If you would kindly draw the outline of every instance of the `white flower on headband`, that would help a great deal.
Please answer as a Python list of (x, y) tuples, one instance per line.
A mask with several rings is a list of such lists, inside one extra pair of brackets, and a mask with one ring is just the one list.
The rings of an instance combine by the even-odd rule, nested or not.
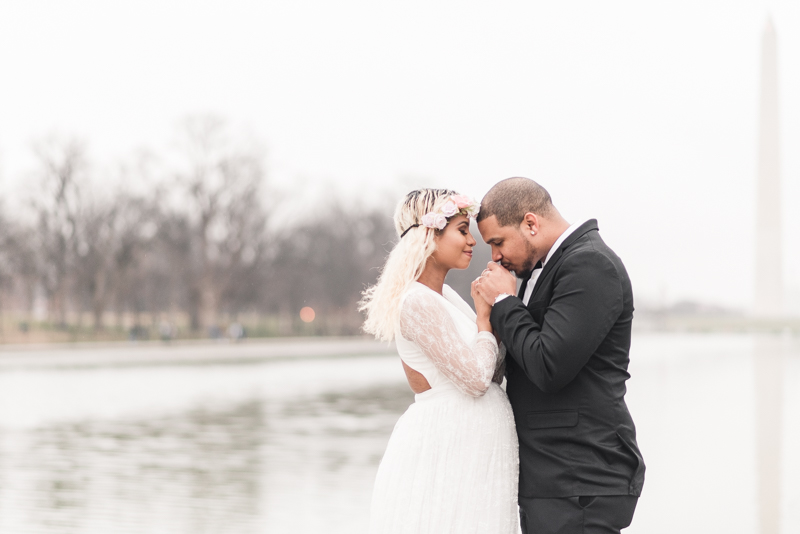
[(421, 225), (430, 228), (435, 228), (442, 230), (446, 225), (448, 219), (458, 214), (462, 214), (469, 217), (476, 218), (480, 208), (480, 204), (476, 201), (464, 195), (453, 195), (443, 204), (438, 212), (430, 212), (424, 215), (421, 220)]
[(453, 200), (449, 200), (441, 207), (441, 212), (444, 216), (449, 218), (456, 214), (460, 210), (457, 206), (456, 202), (452, 201)]
[(428, 228), (436, 228), (442, 230), (447, 224), (447, 219), (444, 214), (440, 213), (429, 212), (422, 217), (421, 221), (422, 225)]
[(473, 219), (477, 217), (480, 209), (480, 203), (471, 198), (464, 195), (453, 195), (444, 203), (439, 212), (430, 212), (424, 215), (421, 219), (421, 223), (412, 225), (402, 232), (401, 238), (413, 228), (420, 226), (442, 230), (447, 224), (448, 219), (458, 214), (462, 214)]

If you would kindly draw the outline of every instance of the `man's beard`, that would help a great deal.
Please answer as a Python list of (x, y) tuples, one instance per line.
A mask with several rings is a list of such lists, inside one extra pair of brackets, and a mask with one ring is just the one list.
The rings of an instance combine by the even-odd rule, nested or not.
[(536, 255), (536, 249), (528, 242), (524, 240), (526, 251), (526, 258), (518, 270), (514, 269), (515, 276), (521, 280), (525, 280), (529, 278), (536, 263), (534, 259)]

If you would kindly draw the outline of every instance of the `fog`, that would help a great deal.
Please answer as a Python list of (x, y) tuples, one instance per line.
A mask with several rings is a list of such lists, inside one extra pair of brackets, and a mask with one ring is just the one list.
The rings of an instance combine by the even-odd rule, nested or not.
[(6, 2), (0, 10), (0, 56), (6, 81), (0, 103), (0, 188), (13, 196), (34, 186), (35, 161), (30, 145), (54, 132), (83, 140), (97, 169), (113, 168), (142, 149), (161, 151), (173, 142), (176, 126), (188, 116), (215, 114), (257, 138), (265, 150), (265, 174), (273, 184), (295, 194), (338, 192), (342, 198), (370, 201), (425, 185), (445, 186), (479, 197), (497, 180), (515, 175), (530, 176), (546, 186), (569, 221), (596, 216), (603, 236), (627, 263), (640, 302), (658, 306), (690, 300), (746, 311), (753, 303), (755, 191), (761, 31), (771, 15), (778, 37), (786, 291), (795, 314), (800, 297), (800, 219), (791, 206), (800, 198), (800, 140), (800, 33), (800, 6), (789, 1), (544, 3), (497, 2), (490, 8), (479, 4), (414, 2), (379, 6), (366, 2), (212, 2), (203, 4), (148, 2), (127, 6), (72, 1), (43, 3)]

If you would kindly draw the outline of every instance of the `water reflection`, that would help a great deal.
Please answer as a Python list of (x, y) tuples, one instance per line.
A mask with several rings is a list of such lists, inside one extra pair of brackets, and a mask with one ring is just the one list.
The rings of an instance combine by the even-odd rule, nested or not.
[[(295, 397), (284, 402), (256, 397), (229, 405), (210, 407), (205, 404), (180, 413), (144, 418), (93, 419), (5, 431), (2, 479), (0, 532), (236, 533), (295, 532), (313, 522), (299, 516), (318, 487), (324, 495), (359, 477), (368, 488), (392, 425), (411, 400), (411, 395), (403, 384)], [(352, 507), (344, 507), (352, 522)]]
[[(374, 474), (394, 424), (413, 398), (396, 357), (379, 356), (233, 365), (118, 368), (0, 372), (0, 534), (219, 533), (232, 534), (324, 532), (330, 534), (365, 532)], [(747, 336), (652, 336), (634, 338), (628, 399), (648, 466), (648, 478), (629, 534), (688, 532), (786, 533), (800, 530), (800, 454), (800, 379), (800, 339), (758, 339)]]
[(758, 337), (756, 341), (754, 352), (755, 399), (756, 407), (756, 430), (758, 517), (760, 534), (780, 534), (781, 503), (781, 477), (783, 458), (782, 450), (783, 432), (784, 353), (788, 351), (789, 339), (777, 337)]
[(267, 434), (263, 407), (258, 401), (251, 401), (217, 410), (199, 409), (175, 416), (147, 419), (86, 421), (39, 428), (23, 436), (16, 470), (22, 485), (14, 489), (15, 496), (26, 503), (27, 517), (19, 519), (43, 532), (153, 532), (167, 528), (174, 532), (255, 532), (253, 521), (258, 511), (262, 445)]
[(366, 531), (372, 486), (376, 470), (391, 431), (399, 416), (413, 400), (413, 395), (402, 381), (402, 370), (392, 362), (392, 370), (398, 374), (394, 384), (361, 388), (342, 392), (329, 392), (305, 398), (301, 401), (271, 405), (277, 409), (269, 435), (269, 457), (272, 463), (265, 471), (265, 477), (272, 477), (265, 504), (264, 532), (316, 532), (349, 533)]

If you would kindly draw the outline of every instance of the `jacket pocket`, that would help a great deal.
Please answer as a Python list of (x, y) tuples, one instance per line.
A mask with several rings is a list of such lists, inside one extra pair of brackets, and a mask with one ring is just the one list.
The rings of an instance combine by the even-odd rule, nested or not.
[(563, 410), (559, 411), (537, 412), (528, 412), (526, 415), (526, 421), (529, 429), (559, 428), (560, 427), (573, 427), (578, 424), (579, 414), (577, 410)]
[(617, 430), (616, 435), (624, 448), (634, 460), (632, 466), (632, 474), (629, 483), (629, 493), (633, 495), (640, 495), (644, 481), (644, 476), (646, 468), (641, 454), (638, 450), (638, 447), (635, 447), (625, 439)]

